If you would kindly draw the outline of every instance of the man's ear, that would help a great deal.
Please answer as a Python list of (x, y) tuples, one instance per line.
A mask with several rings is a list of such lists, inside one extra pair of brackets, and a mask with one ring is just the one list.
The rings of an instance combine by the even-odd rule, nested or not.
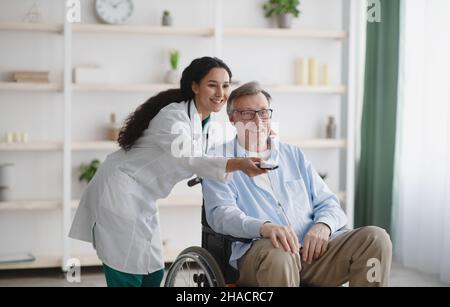
[(234, 126), (235, 125), (234, 114), (229, 114), (231, 115), (228, 115), (230, 123)]

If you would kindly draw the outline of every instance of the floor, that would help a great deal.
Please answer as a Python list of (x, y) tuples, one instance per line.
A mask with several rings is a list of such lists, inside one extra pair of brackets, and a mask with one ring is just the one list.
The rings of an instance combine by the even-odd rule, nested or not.
[[(83, 268), (81, 272), (81, 283), (69, 283), (63, 274), (59, 269), (33, 270), (4, 271), (0, 271), (0, 287), (31, 287), (35, 286), (46, 287), (105, 287), (105, 281), (99, 267), (93, 267), (89, 268)], [(446, 287), (450, 286), (440, 282), (436, 276), (424, 274), (413, 270), (404, 268), (400, 265), (393, 263), (390, 282), (392, 287)]]

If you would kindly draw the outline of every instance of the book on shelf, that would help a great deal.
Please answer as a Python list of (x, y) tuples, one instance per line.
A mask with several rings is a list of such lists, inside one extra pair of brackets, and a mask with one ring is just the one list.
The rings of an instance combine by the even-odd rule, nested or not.
[(34, 82), (49, 83), (49, 76), (50, 72), (48, 71), (15, 71), (13, 75), (14, 81), (17, 82)]

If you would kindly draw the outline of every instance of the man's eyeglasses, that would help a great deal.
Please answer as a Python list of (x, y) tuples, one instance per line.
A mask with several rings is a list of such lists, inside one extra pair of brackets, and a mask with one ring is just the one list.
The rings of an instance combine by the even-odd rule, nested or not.
[(241, 111), (237, 110), (233, 110), (233, 112), (235, 112), (239, 113), (242, 119), (247, 120), (253, 120), (255, 117), (256, 113), (257, 113), (260, 119), (265, 120), (272, 118), (273, 109), (263, 109), (258, 111), (249, 110)]

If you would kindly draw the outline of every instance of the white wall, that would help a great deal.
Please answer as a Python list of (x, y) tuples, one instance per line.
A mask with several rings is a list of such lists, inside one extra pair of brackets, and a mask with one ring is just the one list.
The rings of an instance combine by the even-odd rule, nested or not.
[[(194, 58), (215, 53), (213, 38), (139, 35), (97, 34), (73, 33), (73, 66), (100, 65), (113, 73), (116, 81), (130, 83), (162, 83), (163, 74), (169, 67), (167, 49), (178, 48), (181, 52), (181, 67), (185, 67)], [(296, 57), (316, 56), (319, 61), (330, 65), (331, 81), (335, 84), (344, 83), (341, 79), (342, 43), (338, 41), (273, 38), (238, 38), (226, 37), (223, 42), (222, 57), (232, 70), (235, 79), (242, 81), (256, 80), (269, 84), (291, 84), (295, 81), (293, 65)], [(38, 93), (0, 92), (0, 141), (6, 131), (28, 131), (30, 140), (62, 140), (63, 132), (62, 111), (63, 93)], [(63, 37), (57, 34), (1, 31), (0, 36), (0, 81), (9, 81), (11, 71), (27, 69), (50, 70), (52, 81), (61, 81), (63, 73)], [(0, 252), (30, 251), (36, 254), (58, 254), (61, 249), (61, 218), (57, 211), (31, 212), (0, 212)], [(334, 115), (337, 119), (339, 136), (341, 96), (336, 95), (273, 94), (274, 121), (281, 122), (280, 133), (291, 138), (315, 138), (324, 137), (327, 115)], [(110, 113), (115, 111), (121, 120), (148, 98), (148, 94), (118, 93), (74, 93), (72, 111), (72, 140), (103, 140)], [(62, 153), (10, 153), (0, 152), (0, 163), (15, 162), (16, 177), (13, 193), (13, 199), (53, 199), (62, 197)], [(174, 17), (174, 26), (214, 26), (214, 0), (135, 0), (135, 11), (131, 24), (159, 25), (163, 9), (169, 9)], [(199, 210), (165, 208), (161, 212), (163, 236), (176, 246), (200, 244), (200, 219)], [(317, 30), (342, 30), (342, 0), (303, 0), (301, 6), (302, 16), (294, 22), (294, 28)], [(223, 5), (223, 20), (225, 27), (267, 27), (272, 23), (263, 17), (262, 0), (226, 0)], [(310, 150), (305, 153), (319, 171), (329, 173), (328, 183), (333, 190), (339, 191), (339, 150)], [(20, 21), (35, 1), (29, 0), (0, 0), (0, 22)], [(96, 157), (104, 158), (107, 153), (73, 152), (73, 198), (79, 197), (84, 186), (77, 181), (77, 169), (80, 163), (85, 163)], [(39, 0), (47, 22), (62, 22), (63, 1), (49, 0)], [(92, 0), (82, 0), (82, 23), (96, 23)], [(174, 188), (176, 193), (183, 194), (190, 192), (183, 183)], [(74, 242), (75, 253), (88, 250), (88, 246)], [(183, 229), (178, 228), (182, 220)]]

